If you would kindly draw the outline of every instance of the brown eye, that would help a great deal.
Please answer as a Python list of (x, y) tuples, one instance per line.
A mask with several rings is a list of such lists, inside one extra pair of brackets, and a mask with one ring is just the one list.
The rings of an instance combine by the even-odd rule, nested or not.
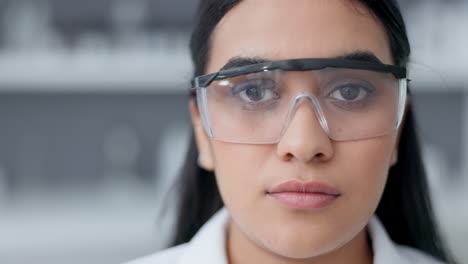
[(250, 100), (255, 102), (258, 101), (262, 100), (262, 99), (265, 94), (265, 90), (261, 88), (253, 86), (255, 87), (252, 87), (246, 88), (245, 92), (245, 96)]
[(332, 97), (338, 100), (343, 101), (349, 102), (358, 101), (363, 99), (367, 96), (368, 92), (366, 89), (361, 86), (357, 85), (345, 85), (347, 86), (342, 86), (334, 90), (331, 94)]
[(276, 95), (274, 91), (275, 87), (275, 83), (273, 80), (265, 79), (256, 79), (254, 80), (248, 80), (243, 82), (236, 87), (234, 93), (239, 95), (242, 100), (251, 103), (255, 103), (267, 101), (273, 99)]

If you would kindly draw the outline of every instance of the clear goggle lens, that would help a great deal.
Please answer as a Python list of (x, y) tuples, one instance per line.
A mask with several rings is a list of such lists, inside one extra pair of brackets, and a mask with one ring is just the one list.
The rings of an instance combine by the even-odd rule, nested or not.
[(222, 141), (251, 144), (266, 144), (277, 143), (300, 107), (311, 107), (315, 113), (309, 122), (319, 122), (326, 134), (333, 140), (340, 141), (364, 139), (384, 135), (396, 130), (401, 121), (406, 99), (406, 79), (399, 79), (389, 73), (366, 70), (331, 68), (326, 68), (321, 70), (299, 71), (268, 70), (231, 77), (213, 81), (206, 87), (199, 87), (197, 93), (198, 101), (205, 127), (209, 133), (211, 137)]

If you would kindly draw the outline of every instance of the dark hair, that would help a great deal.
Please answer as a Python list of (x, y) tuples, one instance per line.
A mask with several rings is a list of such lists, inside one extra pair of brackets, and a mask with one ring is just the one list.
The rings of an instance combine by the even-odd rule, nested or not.
[[(389, 175), (384, 192), (376, 212), (390, 236), (395, 242), (421, 250), (445, 262), (454, 263), (452, 258), (444, 247), (437, 226), (430, 198), (429, 190), (419, 145), (413, 111), (411, 105), (407, 111), (400, 138), (398, 156), (398, 163), (389, 170)], [(177, 245), (189, 241), (199, 229), (223, 204), (213, 172), (205, 171), (197, 165), (198, 154), (193, 135), (183, 168), (178, 183), (180, 197), (177, 210), (176, 232), (171, 245)], [(229, 10), (241, 1), (239, 0), (201, 0), (197, 13), (195, 26), (191, 38), (190, 47), (196, 76), (204, 74), (206, 63), (210, 55), (210, 37), (216, 25)], [(410, 46), (404, 22), (398, 4), (393, 0), (359, 0), (381, 21), (386, 30), (389, 40), (395, 65), (406, 66), (410, 53)]]

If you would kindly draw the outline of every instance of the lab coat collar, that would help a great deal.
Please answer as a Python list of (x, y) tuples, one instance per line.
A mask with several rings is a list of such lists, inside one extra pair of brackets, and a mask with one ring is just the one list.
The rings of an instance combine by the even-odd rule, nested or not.
[(177, 263), (199, 263), (228, 264), (226, 253), (226, 240), (227, 228), (229, 221), (229, 214), (227, 208), (222, 208), (206, 223), (202, 227), (187, 245), (185, 251)]

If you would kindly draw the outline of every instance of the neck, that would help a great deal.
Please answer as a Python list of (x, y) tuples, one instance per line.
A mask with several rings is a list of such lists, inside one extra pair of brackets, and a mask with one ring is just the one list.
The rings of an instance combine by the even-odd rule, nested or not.
[(326, 254), (306, 259), (293, 259), (278, 255), (266, 249), (260, 247), (244, 235), (236, 226), (231, 220), (228, 227), (227, 240), (227, 248), (228, 264), (255, 264), (259, 263), (280, 264), (334, 264), (338, 263), (357, 264), (373, 264), (373, 255), (370, 240), (368, 237), (366, 228), (363, 229), (356, 237), (340, 248)]

